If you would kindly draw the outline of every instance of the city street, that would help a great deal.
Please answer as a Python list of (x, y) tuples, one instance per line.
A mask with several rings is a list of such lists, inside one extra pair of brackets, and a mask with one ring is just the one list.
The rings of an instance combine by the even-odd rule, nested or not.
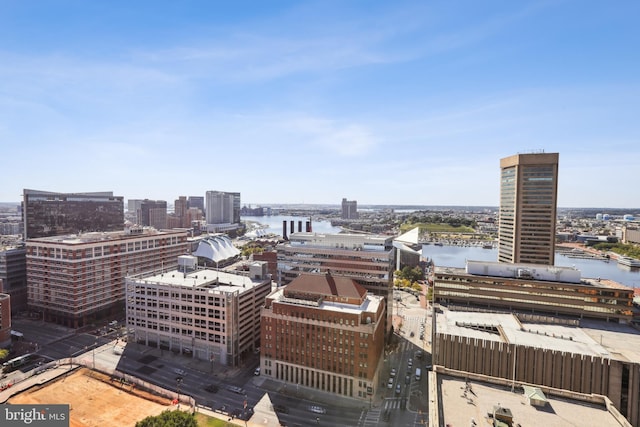
[[(240, 368), (231, 368), (135, 343), (125, 343), (120, 334), (123, 330), (117, 329), (105, 334), (78, 333), (74, 330), (28, 318), (15, 318), (13, 327), (24, 334), (26, 340), (43, 360), (77, 357), (85, 364), (104, 369), (114, 369), (181, 394), (192, 396), (199, 407), (223, 414), (227, 417), (246, 418), (251, 417), (251, 410), (267, 391), (281, 421), (290, 426), (308, 426), (311, 419), (317, 425), (338, 425), (363, 427), (386, 426), (426, 426), (428, 404), (427, 369), (431, 366), (430, 343), (430, 320), (422, 296), (419, 301), (414, 294), (395, 290), (399, 300), (394, 299), (394, 324), (397, 332), (381, 366), (380, 384), (369, 402), (346, 398), (297, 385), (285, 384), (253, 374), (258, 364), (258, 355), (250, 356)], [(396, 369), (390, 386), (391, 369)], [(420, 369), (420, 377), (416, 376), (416, 369)], [(34, 367), (25, 365), (24, 370)]]

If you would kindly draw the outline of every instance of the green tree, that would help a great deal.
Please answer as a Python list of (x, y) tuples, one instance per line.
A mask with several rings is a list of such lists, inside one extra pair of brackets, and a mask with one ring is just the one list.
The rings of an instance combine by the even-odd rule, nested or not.
[(171, 411), (167, 410), (156, 416), (149, 416), (135, 424), (135, 427), (198, 427), (197, 423), (193, 414), (183, 411), (177, 410)]

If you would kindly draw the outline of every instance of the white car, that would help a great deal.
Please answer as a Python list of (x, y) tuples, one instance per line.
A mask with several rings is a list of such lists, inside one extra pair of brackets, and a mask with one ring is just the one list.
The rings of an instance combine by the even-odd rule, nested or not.
[(324, 414), (326, 413), (326, 409), (322, 407), (316, 405), (313, 405), (309, 406), (309, 411), (310, 411), (317, 414)]
[(180, 376), (185, 376), (186, 374), (186, 373), (183, 369), (177, 368), (175, 368), (174, 371), (174, 373)]
[(394, 382), (393, 378), (390, 378), (387, 385), (387, 388), (392, 389), (393, 387)]

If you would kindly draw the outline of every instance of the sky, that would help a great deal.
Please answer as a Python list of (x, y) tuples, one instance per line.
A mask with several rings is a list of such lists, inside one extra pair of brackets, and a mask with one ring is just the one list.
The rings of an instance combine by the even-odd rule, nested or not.
[(497, 206), (499, 202), (499, 160), (517, 153), (559, 152), (558, 206), (563, 207), (640, 207), (640, 33), (638, 1), (549, 0), (545, 1), (373, 1), (169, 1), (0, 0), (0, 202), (20, 202), (23, 188), (61, 192), (111, 191), (127, 199), (162, 199), (171, 203), (180, 196), (202, 196), (209, 190), (241, 192), (242, 204), (297, 203), (339, 204), (343, 197), (364, 204)]

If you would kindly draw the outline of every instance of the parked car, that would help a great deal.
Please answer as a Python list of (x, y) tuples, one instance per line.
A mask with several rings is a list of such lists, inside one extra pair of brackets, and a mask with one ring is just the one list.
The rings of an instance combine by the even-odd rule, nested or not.
[(392, 378), (396, 376), (396, 369), (394, 368), (392, 369), (391, 370), (390, 375)]
[(387, 388), (392, 389), (393, 387), (394, 382), (393, 378), (390, 378), (387, 385)]
[(309, 411), (310, 411), (317, 414), (324, 414), (326, 413), (326, 409), (322, 407), (315, 405), (311, 405), (308, 407)]
[(240, 387), (236, 386), (230, 385), (226, 387), (227, 389), (228, 390), (234, 393), (239, 394), (246, 394), (245, 390)]
[(258, 367), (254, 370), (254, 375), (257, 376), (259, 376), (261, 371), (261, 369), (262, 368)]
[(182, 377), (186, 375), (186, 373), (183, 369), (177, 368), (175, 368), (174, 371), (174, 373), (181, 377)]

